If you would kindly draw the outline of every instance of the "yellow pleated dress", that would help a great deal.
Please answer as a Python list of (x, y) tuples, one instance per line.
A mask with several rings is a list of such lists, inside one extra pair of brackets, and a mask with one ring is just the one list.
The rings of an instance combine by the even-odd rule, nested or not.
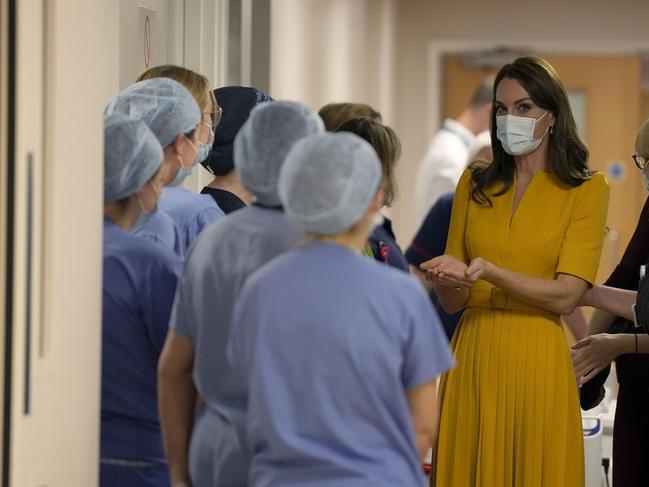
[[(471, 290), (465, 312), (451, 342), (457, 366), (442, 377), (439, 390), (440, 421), (438, 442), (434, 451), (431, 485), (438, 487), (584, 487), (583, 436), (577, 388), (568, 347), (559, 316), (516, 299), (485, 281), (479, 281)], [(592, 284), (595, 280), (604, 238), (609, 190), (605, 177), (598, 173), (578, 187), (566, 186), (548, 172), (539, 172), (533, 177), (513, 215), (514, 186), (501, 196), (491, 197), (492, 207), (475, 203), (470, 197), (470, 174), (468, 169), (463, 175), (456, 190), (446, 252), (468, 263), (474, 257), (482, 257), (503, 268), (539, 278), (554, 279), (559, 272), (577, 276)]]

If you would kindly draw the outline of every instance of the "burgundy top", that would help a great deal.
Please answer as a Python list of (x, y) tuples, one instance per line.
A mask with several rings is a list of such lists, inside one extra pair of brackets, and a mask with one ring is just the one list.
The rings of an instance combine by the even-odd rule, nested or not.
[[(640, 266), (649, 262), (649, 196), (644, 205), (635, 231), (627, 247), (621, 260), (605, 284), (608, 286), (637, 291), (639, 279), (639, 270)], [(618, 382), (641, 381), (646, 384), (649, 376), (649, 354), (628, 354), (620, 356), (616, 360)]]

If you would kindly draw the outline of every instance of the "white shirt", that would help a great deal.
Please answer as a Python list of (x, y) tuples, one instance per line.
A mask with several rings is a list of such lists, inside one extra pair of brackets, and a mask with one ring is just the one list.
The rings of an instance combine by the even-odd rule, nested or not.
[(446, 119), (441, 129), (436, 133), (431, 142), (427, 153), (419, 167), (416, 184), (416, 214), (419, 220), (423, 220), (431, 207), (443, 195), (454, 191), (459, 179), (467, 164), (469, 147), (475, 138), (474, 134), (458, 122), (451, 119)]

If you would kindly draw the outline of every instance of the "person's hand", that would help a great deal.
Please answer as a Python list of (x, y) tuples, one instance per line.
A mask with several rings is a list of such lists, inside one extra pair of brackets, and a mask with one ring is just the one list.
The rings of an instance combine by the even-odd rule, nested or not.
[(468, 283), (475, 284), (479, 279), (489, 280), (492, 274), (495, 267), (492, 263), (480, 257), (478, 257), (473, 259), (467, 268), (465, 274), (465, 278)]
[(441, 255), (421, 264), (420, 269), (425, 272), (427, 280), (437, 284), (450, 287), (467, 287), (466, 274), (467, 265), (463, 262), (452, 256), (448, 255)]
[(624, 353), (622, 348), (624, 336), (603, 333), (589, 336), (575, 343), (571, 348), (571, 353), (574, 369), (578, 384), (584, 384), (590, 380), (613, 361), (616, 357)]

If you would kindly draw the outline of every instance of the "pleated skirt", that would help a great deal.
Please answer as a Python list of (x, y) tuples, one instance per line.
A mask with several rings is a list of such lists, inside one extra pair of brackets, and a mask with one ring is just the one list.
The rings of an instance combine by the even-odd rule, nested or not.
[(549, 314), (524, 311), (508, 311), (485, 308), (468, 308), (451, 342), (458, 365), (442, 377), (439, 391), (440, 421), (438, 442), (434, 450), (431, 486), (446, 487), (584, 487), (583, 435), (576, 382), (565, 336), (559, 318)]

